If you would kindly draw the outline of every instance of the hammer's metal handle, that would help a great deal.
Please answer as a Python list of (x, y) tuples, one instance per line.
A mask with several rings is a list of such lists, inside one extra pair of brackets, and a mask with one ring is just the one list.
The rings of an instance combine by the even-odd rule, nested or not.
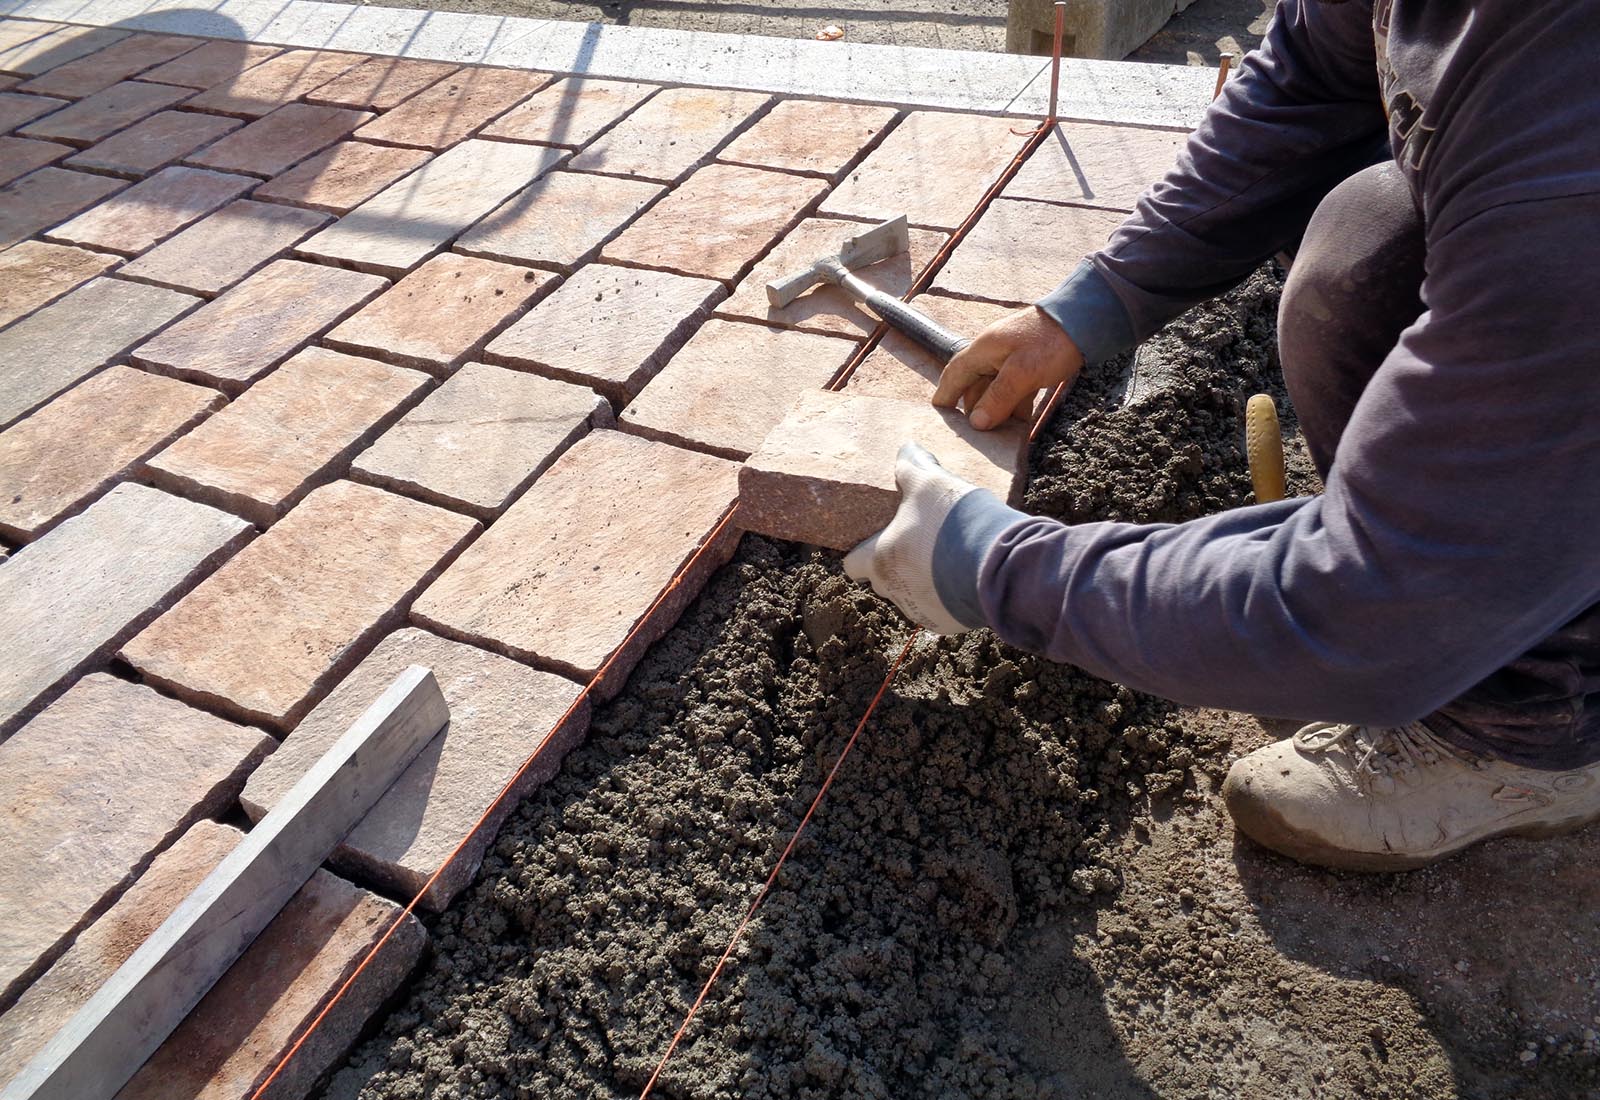
[(970, 344), (971, 340), (950, 331), (907, 303), (869, 286), (852, 275), (843, 282), (847, 290), (880, 318), (931, 352), (941, 364), (947, 363), (956, 354)]

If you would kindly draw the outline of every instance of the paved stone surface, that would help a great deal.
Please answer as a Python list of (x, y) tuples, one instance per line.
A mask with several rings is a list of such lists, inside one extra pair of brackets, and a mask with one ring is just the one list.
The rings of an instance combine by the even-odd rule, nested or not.
[(63, 99), (26, 95), (10, 92), (0, 92), (0, 133), (5, 133), (58, 109), (69, 105), (69, 101)]
[(374, 145), (355, 141), (339, 143), (258, 188), (253, 194), (257, 198), (289, 203), (343, 215), (428, 161), (431, 155), (425, 150)]
[(225, 402), (216, 391), (115, 365), (77, 385), (28, 418), (0, 433), (0, 534), (23, 542), (37, 537), (66, 514), (109, 487), (130, 465), (151, 454)]
[(362, 128), (357, 134), (363, 140), (441, 150), (451, 147), (551, 81), (549, 74), (516, 70), (467, 67), (429, 87)]
[[(342, 481), (313, 491), (301, 504), (123, 648), (121, 654), (149, 680), (183, 698), (201, 701), (222, 711), (288, 731), (366, 653), (372, 644), (402, 618), (412, 597), (480, 526), (474, 520), (363, 485)], [(248, 632), (236, 629), (240, 621), (252, 624)]]
[(652, 182), (561, 171), (550, 173), (517, 194), (466, 233), (456, 244), (457, 251), (492, 258), (540, 264), (568, 271), (594, 257), (599, 247), (667, 189)]
[(0, 187), (0, 249), (6, 248), (66, 219), (126, 185), (125, 181), (47, 166)]
[(714, 319), (700, 329), (621, 415), (620, 425), (631, 432), (737, 460), (748, 458), (803, 393), (824, 387), (857, 349), (855, 341)]
[(246, 70), (283, 53), (282, 48), (259, 43), (219, 40), (209, 42), (175, 60), (140, 74), (140, 79), (188, 87), (194, 89), (208, 89), (237, 77)]
[(630, 402), (709, 314), (710, 309), (726, 292), (718, 282), (659, 272), (591, 264), (582, 268), (514, 325), (488, 344), (486, 358), (594, 388), (620, 408)]
[(105, 271), (117, 261), (115, 257), (80, 249), (38, 241), (26, 241), (0, 253), (0, 329)]
[(75, 98), (89, 96), (138, 73), (169, 61), (201, 45), (201, 39), (166, 35), (133, 34), (94, 53), (51, 69), (19, 86), (19, 90), (37, 94)]
[(907, 116), (871, 154), (827, 197), (821, 212), (881, 221), (905, 213), (912, 225), (952, 230), (961, 224), (1027, 140), (1011, 131), (1020, 125), (1016, 119), (938, 112), (915, 112)]
[(0, 1007), (14, 999), (22, 981), (44, 969), (68, 944), (68, 938), (116, 899), (159, 850), (175, 841), (194, 820), (229, 809), (249, 772), (273, 746), (267, 736), (197, 711), (145, 688), (101, 673), (88, 676), (0, 746), (0, 874), (8, 886), (0, 896)]
[(18, 129), (20, 135), (87, 145), (185, 99), (193, 93), (180, 88), (137, 81), (122, 81)]
[(119, 275), (212, 297), (285, 253), (297, 242), (332, 221), (329, 215), (314, 211), (241, 199), (219, 210), (123, 267)]
[(160, 487), (242, 515), (261, 526), (268, 527), (316, 485), (336, 478), (352, 454), (379, 432), (426, 383), (426, 376), (411, 370), (320, 348), (307, 348), (261, 380), (224, 409), (147, 462), (149, 477)]
[(423, 897), (422, 905), (439, 912), (470, 882), (506, 815), (532, 790), (554, 776), (565, 753), (585, 737), (590, 719), (587, 699), (572, 709), (581, 688), (570, 680), (416, 629), (405, 629), (389, 636), (304, 720), (265, 765), (254, 772), (241, 799), (252, 820), (259, 820), (371, 704), (371, 700), (411, 664), (431, 668), (450, 708), (450, 721), (335, 851), (330, 864), (337, 870), (398, 898), (413, 898), (468, 834), (527, 757), (538, 750), (541, 756)]
[(292, 260), (277, 260), (133, 352), (135, 361), (148, 368), (179, 377), (217, 385), (229, 394), (238, 394), (258, 377), (382, 291), (389, 284), (376, 276)]
[(769, 536), (844, 550), (888, 525), (899, 502), (894, 477), (895, 456), (903, 442), (914, 440), (929, 449), (950, 472), (1007, 500), (1020, 490), (1026, 467), (1028, 427), (1020, 421), (989, 433), (972, 430), (963, 415), (914, 401), (820, 391), (804, 395), (740, 471), (740, 521), (743, 527)]
[(144, 175), (164, 167), (240, 127), (243, 123), (238, 119), (181, 111), (162, 111), (77, 153), (65, 162), (67, 166), (134, 175)]
[(264, 116), (189, 158), (189, 164), (268, 177), (275, 176), (339, 140), (375, 116), (371, 112), (299, 103), (290, 103)]
[[(740, 533), (731, 523), (721, 528), (675, 590), (647, 616), (654, 600), (709, 536), (737, 495), (735, 463), (613, 431), (594, 431), (565, 453), (414, 605), (413, 620), (438, 632), (587, 680), (594, 676), (612, 651), (623, 647), (595, 693), (601, 700), (614, 696), (645, 649), (668, 629), (713, 572), (733, 554)], [(625, 639), (637, 623), (641, 629), (624, 648)]]
[(819, 174), (836, 181), (852, 161), (893, 121), (897, 113), (892, 107), (793, 99), (781, 101), (765, 116), (718, 155), (722, 161), (784, 170)]
[(264, 115), (320, 87), (364, 60), (361, 55), (320, 50), (289, 50), (225, 79), (187, 104), (194, 109), (252, 118)]
[(446, 253), (430, 259), (328, 334), (325, 341), (335, 347), (423, 368), (442, 375), (480, 349), (490, 334), (519, 313), (555, 277), (546, 273), (472, 257)]
[(387, 57), (372, 57), (321, 87), (307, 94), (306, 99), (310, 103), (377, 111), (388, 110), (418, 92), (458, 70), (454, 63), (403, 59)]
[(50, 68), (70, 62), (127, 37), (128, 32), (112, 28), (95, 28), (67, 25), (40, 36), (22, 39), (12, 45), (0, 49), (0, 72), (26, 76), (38, 75)]
[(47, 232), (51, 238), (68, 243), (86, 245), (132, 257), (248, 191), (255, 183), (250, 177), (182, 166), (172, 165)]
[(661, 92), (573, 160), (572, 169), (625, 175), (667, 183), (677, 179), (708, 157), (770, 99), (765, 94), (698, 88), (672, 88)]
[(603, 249), (601, 258), (690, 275), (700, 275), (731, 281), (738, 278), (755, 258), (782, 236), (827, 187), (822, 180), (736, 166), (713, 164), (696, 172)]
[(1073, 271), (1082, 258), (1100, 247), (1125, 218), (1119, 212), (998, 198), (965, 238), (935, 279), (934, 289), (956, 296), (1014, 305), (1030, 304), (1054, 288)]
[[(943, 369), (942, 364), (930, 353), (906, 336), (892, 329), (857, 367), (844, 387), (849, 393), (926, 401), (931, 398)], [(958, 335), (973, 338), (988, 325), (1011, 312), (1011, 308), (988, 303), (923, 294), (912, 300), (917, 308)]]
[(3, 428), (94, 371), (124, 354), (127, 350), (201, 302), (198, 298), (165, 289), (102, 277), (92, 281), (0, 332), (0, 428)]
[(395, 276), (441, 250), (450, 240), (552, 166), (565, 154), (558, 150), (504, 142), (469, 140), (457, 145), (383, 191), (301, 246), (301, 252)]
[(1059, 124), (1002, 192), (1004, 196), (1126, 211), (1132, 211), (1140, 194), (1172, 168), (1187, 139), (1186, 133), (1083, 123)]
[(480, 363), (470, 363), (397, 423), (353, 462), (353, 477), (490, 521), (591, 426), (607, 426), (612, 418), (606, 401), (588, 389)]
[(74, 151), (73, 147), (57, 143), (11, 136), (0, 136), (0, 184), (5, 184), (66, 156)]
[(484, 136), (571, 148), (576, 149), (588, 143), (602, 130), (630, 111), (659, 88), (655, 85), (632, 82), (571, 77), (559, 80), (500, 117), (483, 130)]

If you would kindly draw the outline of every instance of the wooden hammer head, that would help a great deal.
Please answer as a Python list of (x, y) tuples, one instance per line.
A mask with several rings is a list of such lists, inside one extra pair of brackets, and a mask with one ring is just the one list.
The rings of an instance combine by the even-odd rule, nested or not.
[(804, 270), (767, 284), (768, 300), (776, 308), (782, 308), (819, 283), (839, 281), (830, 273), (840, 267), (847, 271), (855, 270), (909, 250), (909, 231), (906, 215), (900, 215), (844, 240), (836, 254), (823, 257)]

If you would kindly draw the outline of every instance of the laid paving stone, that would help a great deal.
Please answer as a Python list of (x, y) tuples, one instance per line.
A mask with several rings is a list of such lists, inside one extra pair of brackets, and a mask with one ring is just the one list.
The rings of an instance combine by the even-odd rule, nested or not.
[[(592, 694), (601, 700), (615, 696), (648, 646), (668, 630), (713, 572), (732, 556), (740, 536), (736, 526), (718, 523), (737, 497), (735, 463), (618, 432), (592, 431), (565, 453), (414, 604), (412, 620), (445, 635), (584, 680), (592, 679), (615, 649), (618, 654)], [(682, 569), (679, 584), (652, 610), (652, 604)]]
[(0, 249), (6, 248), (66, 219), (126, 186), (126, 181), (47, 166), (0, 187)]
[[(226, 78), (188, 103), (193, 109), (252, 118), (264, 115), (320, 87), (365, 60), (362, 55), (330, 51), (306, 50), (289, 50)], [(149, 79), (163, 79), (153, 74)]]
[(1086, 255), (1100, 248), (1125, 218), (1120, 212), (997, 198), (953, 253), (935, 280), (933, 288), (951, 295), (1011, 305), (1032, 303), (1057, 286)]
[(0, 746), (0, 871), (8, 887), (0, 896), (0, 1007), (15, 999), (25, 981), (43, 971), (68, 945), (71, 936), (109, 906), (163, 848), (171, 844), (196, 820), (229, 809), (252, 768), (273, 748), (264, 734), (192, 709), (144, 687), (98, 673), (86, 677)]
[(241, 514), (262, 527), (269, 526), (317, 484), (335, 478), (354, 453), (375, 436), (428, 381), (420, 372), (320, 348), (307, 348), (262, 379), (224, 409), (149, 460), (145, 467), (152, 482), (175, 493)]
[(866, 147), (892, 123), (897, 113), (893, 108), (872, 105), (792, 99), (782, 101), (721, 152), (718, 159), (727, 162), (799, 172), (820, 174), (835, 181)]
[[(450, 709), (450, 721), (344, 840), (329, 861), (334, 869), (396, 897), (413, 898), (463, 840), (467, 845), (423, 895), (421, 905), (439, 912), (468, 885), (505, 817), (527, 794), (554, 776), (564, 755), (585, 737), (589, 722), (589, 701), (577, 702), (580, 686), (566, 678), (532, 669), (507, 658), (412, 628), (392, 633), (338, 687), (301, 722), (268, 763), (254, 772), (240, 799), (252, 820), (260, 820), (397, 676), (412, 664), (431, 668)], [(539, 758), (475, 834), (473, 828), (525, 760), (537, 750)]]
[(349, 140), (337, 144), (256, 189), (254, 197), (340, 214), (346, 213), (428, 161), (431, 155), (427, 150), (375, 145)]
[(88, 246), (132, 257), (248, 191), (257, 182), (250, 177), (183, 166), (170, 166), (48, 231), (47, 237), (61, 242)]
[(282, 48), (263, 44), (218, 40), (209, 42), (175, 60), (140, 74), (139, 79), (205, 90), (235, 78), (247, 70), (284, 52)]
[(910, 113), (871, 154), (844, 179), (823, 204), (822, 213), (882, 220), (905, 213), (912, 225), (950, 230), (959, 227), (1027, 140), (1012, 132), (1017, 120), (985, 116), (924, 111)]
[(108, 363), (202, 302), (194, 296), (101, 276), (0, 331), (0, 429), (8, 425)]
[(112, 485), (132, 464), (153, 453), (225, 403), (217, 391), (115, 365), (77, 385), (34, 414), (0, 433), (0, 534), (21, 541), (33, 540), (63, 517)]
[(69, 105), (69, 100), (39, 96), (27, 95), (6, 91), (0, 93), (0, 133), (7, 133), (33, 120)]
[[(852, 373), (845, 386), (848, 393), (926, 401), (932, 397), (944, 366), (930, 353), (908, 337), (891, 329)], [(958, 335), (973, 338), (990, 324), (1012, 312), (1012, 308), (988, 303), (923, 294), (912, 301), (918, 309)]]
[(726, 292), (719, 282), (660, 272), (592, 264), (584, 266), (510, 328), (487, 344), (485, 358), (594, 388), (620, 408), (630, 402), (709, 315), (711, 308)]
[[(412, 598), (480, 527), (475, 520), (367, 486), (342, 480), (315, 490), (297, 507), (121, 649), (121, 655), (149, 681), (177, 695), (234, 715), (287, 731), (366, 655), (372, 644), (401, 621)], [(252, 623), (248, 632), (236, 629), (240, 621)]]
[(239, 119), (182, 111), (162, 111), (77, 153), (65, 162), (67, 166), (116, 173), (142, 176), (167, 166), (194, 151), (213, 142), (244, 124)]
[(1174, 165), (1187, 140), (1187, 133), (1084, 123), (1063, 123), (1037, 148), (1001, 194), (1006, 196), (1130, 212), (1145, 189), (1164, 176)]
[(546, 273), (467, 256), (443, 254), (428, 260), (326, 336), (327, 344), (399, 363), (419, 366), (441, 376), (481, 348), (489, 334), (522, 311), (556, 277)]
[(32, 93), (71, 98), (79, 98), (91, 95), (145, 70), (169, 61), (201, 45), (202, 39), (166, 35), (133, 34), (80, 59), (58, 66), (20, 85), (20, 90)]
[(405, 416), (353, 462), (351, 477), (491, 521), (590, 427), (610, 426), (612, 416), (606, 401), (590, 390), (529, 374), (471, 362)]
[(928, 402), (819, 391), (805, 394), (741, 469), (739, 521), (746, 529), (777, 538), (845, 550), (888, 525), (897, 510), (899, 498), (894, 475), (896, 453), (905, 441), (916, 441), (931, 451), (950, 472), (1009, 501), (1020, 493), (1026, 469), (1028, 427), (1019, 421), (990, 432), (976, 432), (959, 412), (933, 408)]
[(769, 97), (761, 93), (694, 88), (675, 88), (662, 91), (571, 161), (574, 170), (601, 172), (671, 183), (712, 155), (716, 149), (768, 102)]
[(551, 81), (550, 74), (529, 71), (468, 67), (430, 86), (362, 128), (357, 136), (364, 140), (438, 150), (449, 148)]
[(240, 199), (210, 215), (126, 265), (119, 275), (212, 297), (256, 271), (332, 220), (329, 215), (299, 208)]
[(0, 667), (0, 736), (9, 733), (49, 701), (50, 696), (114, 651), (115, 647), (157, 616), (192, 584), (246, 541), (250, 526), (236, 517), (139, 485), (125, 484), (11, 556), (0, 575), (0, 647), (9, 657)]
[(7, 50), (15, 46), (67, 29), (69, 24), (41, 20), (0, 18), (0, 50)]
[(163, 373), (218, 386), (233, 396), (243, 391), (250, 383), (377, 295), (389, 284), (374, 275), (285, 259), (276, 260), (155, 338), (135, 349), (132, 357), (139, 365)]
[(590, 260), (607, 241), (667, 189), (662, 185), (639, 180), (561, 171), (550, 173), (514, 196), (461, 237), (455, 248), (466, 254), (545, 265), (568, 271)]
[(658, 86), (644, 83), (576, 77), (567, 77), (557, 81), (497, 119), (484, 129), (483, 136), (578, 149), (658, 90)]
[(19, 135), (61, 141), (78, 145), (87, 145), (185, 99), (193, 93), (185, 89), (136, 81), (122, 81), (18, 129)]
[(76, 150), (71, 146), (57, 143), (11, 136), (0, 136), (0, 184), (8, 183), (39, 168), (63, 158)]
[(858, 347), (853, 340), (712, 319), (703, 326), (621, 414), (619, 425), (633, 433), (737, 460), (749, 457), (802, 394), (826, 386)]
[(454, 63), (383, 57), (372, 57), (305, 96), (309, 103), (377, 111), (385, 111), (458, 70)]
[(637, 220), (602, 250), (602, 258), (640, 266), (734, 281), (754, 260), (795, 224), (828, 186), (822, 180), (737, 166), (716, 164), (700, 169)]
[(40, 241), (25, 241), (0, 253), (0, 329), (109, 269), (118, 261), (114, 256)]
[(301, 246), (300, 252), (371, 271), (398, 276), (436, 253), (460, 233), (567, 155), (561, 150), (504, 142), (467, 140), (440, 155), (345, 215), (342, 219)]
[(0, 48), (0, 72), (23, 76), (36, 76), (51, 68), (70, 62), (99, 50), (128, 36), (129, 32), (113, 28), (99, 28), (66, 25), (36, 37), (27, 37), (27, 32), (14, 44)]
[(189, 164), (268, 177), (277, 175), (341, 139), (375, 116), (371, 112), (299, 103), (290, 103), (266, 115), (189, 158)]

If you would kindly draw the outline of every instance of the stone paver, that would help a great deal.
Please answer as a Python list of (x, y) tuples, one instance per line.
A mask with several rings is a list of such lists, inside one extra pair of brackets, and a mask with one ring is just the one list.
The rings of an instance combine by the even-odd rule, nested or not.
[(823, 213), (882, 220), (905, 213), (912, 225), (950, 230), (959, 227), (1027, 140), (1011, 131), (1019, 126), (1016, 119), (938, 112), (913, 112), (832, 192), (822, 206)]
[[(740, 536), (734, 524), (716, 525), (737, 496), (735, 463), (613, 431), (592, 432), (569, 450), (414, 604), (413, 620), (438, 632), (584, 679), (592, 678), (615, 649), (620, 652), (594, 693), (603, 700), (617, 694), (643, 651), (669, 628), (718, 566), (729, 560)], [(651, 611), (651, 605), (690, 558), (695, 560), (676, 588)], [(697, 559), (695, 552), (717, 532)], [(624, 646), (636, 624), (639, 632)]]
[(289, 50), (225, 79), (188, 103), (194, 109), (247, 117), (259, 117), (320, 87), (364, 60), (361, 55), (331, 51)]
[(713, 164), (699, 170), (648, 211), (602, 250), (602, 258), (641, 266), (732, 281), (740, 277), (752, 261), (795, 224), (826, 188), (824, 180), (729, 165)]
[(427, 150), (374, 145), (356, 141), (339, 143), (258, 188), (253, 194), (257, 198), (292, 204), (343, 215), (428, 161), (431, 155)]
[(47, 232), (50, 238), (70, 244), (86, 245), (132, 257), (248, 191), (256, 182), (249, 177), (183, 166), (168, 167)]
[(87, 677), (0, 746), (0, 872), (8, 886), (0, 895), (0, 1007), (15, 998), (23, 981), (43, 970), (67, 945), (68, 938), (107, 907), (161, 849), (175, 841), (194, 820), (229, 809), (250, 770), (273, 748), (270, 737), (192, 709), (146, 688), (99, 673)]
[(47, 97), (26, 95), (10, 92), (0, 92), (0, 133), (5, 133), (69, 104), (67, 100)]
[(149, 460), (146, 467), (153, 482), (178, 494), (239, 513), (264, 527), (271, 524), (318, 483), (333, 479), (353, 454), (385, 425), (427, 382), (426, 376), (410, 370), (321, 348), (307, 348), (261, 380), (223, 410)]
[(189, 164), (268, 177), (277, 175), (346, 136), (374, 116), (371, 112), (299, 103), (290, 103), (266, 115), (189, 158)]
[(568, 271), (592, 258), (601, 246), (667, 189), (651, 182), (561, 171), (547, 175), (513, 197), (461, 237), (455, 248), (467, 254), (546, 265)]
[(658, 90), (658, 86), (633, 82), (576, 77), (559, 80), (497, 119), (483, 130), (484, 136), (578, 149)]
[(633, 433), (739, 460), (749, 456), (804, 392), (824, 387), (857, 349), (853, 340), (712, 319), (700, 329), (620, 416), (620, 425)]
[(115, 365), (77, 385), (28, 418), (0, 433), (0, 534), (25, 542), (37, 537), (66, 514), (109, 487), (130, 465), (149, 455), (225, 402), (216, 391)]
[(21, 76), (36, 76), (51, 68), (68, 63), (127, 37), (128, 31), (111, 28), (95, 28), (67, 25), (43, 35), (23, 39), (9, 46), (0, 47), (0, 71)]
[(165, 35), (133, 34), (92, 54), (56, 67), (20, 85), (19, 90), (32, 93), (73, 98), (89, 96), (138, 73), (169, 61), (201, 45), (201, 39)]
[(1100, 248), (1125, 218), (1121, 212), (1063, 206), (1029, 201), (997, 199), (952, 254), (934, 282), (934, 288), (951, 295), (1013, 305), (1029, 304), (1055, 288), (1077, 265), (1084, 256)]
[(612, 414), (604, 399), (588, 389), (490, 365), (470, 363), (391, 428), (353, 462), (352, 477), (468, 513), (488, 523), (591, 426), (607, 426)]
[(1051, 136), (1042, 143), (1002, 192), (1003, 196), (1126, 211), (1132, 211), (1140, 194), (1172, 168), (1187, 139), (1186, 133), (1083, 123), (1059, 124)]
[(0, 667), (0, 736), (14, 729), (63, 688), (172, 603), (189, 585), (212, 569), (248, 538), (248, 525), (240, 519), (141, 485), (124, 484), (11, 557), (0, 575), (0, 649), (9, 656)]
[[(372, 644), (400, 620), (412, 598), (480, 527), (474, 520), (367, 486), (342, 481), (313, 491), (301, 504), (124, 647), (121, 655), (150, 681), (183, 698), (201, 700), (222, 711), (288, 731), (366, 653)], [(240, 621), (252, 624), (248, 631), (236, 629)]]
[(182, 378), (214, 384), (231, 394), (241, 393), (251, 382), (380, 293), (389, 284), (377, 276), (293, 260), (276, 260), (133, 352), (135, 361), (145, 367)]
[(360, 129), (357, 136), (368, 141), (442, 150), (455, 145), (488, 122), (549, 83), (551, 75), (531, 71), (467, 67), (429, 87)]
[(306, 95), (309, 103), (377, 111), (388, 110), (418, 92), (455, 72), (459, 67), (452, 63), (384, 57), (372, 57)]
[(674, 181), (707, 158), (767, 102), (769, 97), (760, 93), (675, 87), (661, 92), (572, 160), (572, 169), (625, 175), (662, 182)]
[[(844, 388), (851, 393), (925, 401), (930, 399), (944, 367), (930, 352), (892, 328), (852, 373)], [(988, 325), (1011, 312), (1012, 308), (988, 303), (923, 294), (912, 301), (918, 309), (958, 335), (972, 339)]]
[(341, 220), (302, 245), (299, 251), (370, 271), (399, 275), (442, 249), (454, 237), (567, 155), (561, 150), (504, 142), (468, 140), (445, 152), (345, 215)]
[(201, 299), (169, 290), (100, 276), (0, 332), (0, 428), (5, 427), (122, 354), (199, 303)]
[(726, 292), (719, 282), (668, 273), (591, 264), (580, 269), (513, 326), (490, 342), (485, 351), (486, 358), (594, 388), (620, 407), (630, 402), (709, 314), (710, 309)]
[(337, 870), (398, 898), (413, 898), (473, 827), (528, 756), (540, 749), (540, 757), (421, 900), (428, 909), (441, 910), (469, 884), (505, 816), (532, 790), (555, 775), (563, 755), (585, 737), (590, 719), (587, 699), (573, 707), (581, 688), (570, 680), (416, 629), (393, 633), (305, 718), (267, 764), (254, 772), (241, 799), (252, 820), (259, 820), (358, 717), (379, 693), (411, 664), (431, 668), (450, 707), (451, 720), (339, 846), (330, 863)]
[(0, 249), (6, 248), (68, 218), (127, 185), (125, 181), (47, 166), (0, 187)]
[(741, 470), (739, 520), (749, 530), (779, 538), (845, 550), (888, 525), (899, 504), (894, 474), (895, 456), (903, 442), (913, 439), (931, 451), (950, 472), (1007, 500), (1020, 490), (1026, 467), (1028, 426), (1018, 421), (991, 432), (975, 431), (960, 413), (932, 408), (927, 402), (821, 391), (804, 395)]
[(105, 271), (116, 262), (116, 258), (99, 253), (40, 241), (26, 241), (0, 253), (0, 329)]
[(526, 308), (528, 303), (556, 277), (546, 273), (447, 252), (427, 261), (327, 335), (327, 344), (400, 363), (419, 366), (441, 376), (481, 348), (489, 335)]
[(283, 53), (282, 48), (258, 43), (219, 40), (209, 42), (175, 60), (141, 74), (140, 79), (204, 90), (235, 78), (248, 69)]
[(162, 111), (77, 153), (65, 162), (67, 166), (132, 175), (145, 175), (168, 165), (243, 125), (239, 119), (181, 111)]
[(18, 129), (20, 135), (87, 145), (185, 99), (192, 93), (185, 89), (136, 81), (122, 81)]
[(0, 184), (5, 184), (66, 156), (74, 151), (73, 147), (57, 143), (11, 136), (0, 136)]
[(314, 211), (241, 199), (210, 215), (123, 267), (120, 275), (212, 297), (285, 253), (296, 243), (333, 220), (329, 215)]
[(893, 107), (794, 99), (781, 101), (771, 111), (721, 152), (719, 159), (726, 162), (822, 175), (836, 181), (850, 164), (897, 116)]
[(7, 50), (17, 45), (66, 29), (68, 25), (51, 21), (10, 19), (0, 19), (0, 50)]

